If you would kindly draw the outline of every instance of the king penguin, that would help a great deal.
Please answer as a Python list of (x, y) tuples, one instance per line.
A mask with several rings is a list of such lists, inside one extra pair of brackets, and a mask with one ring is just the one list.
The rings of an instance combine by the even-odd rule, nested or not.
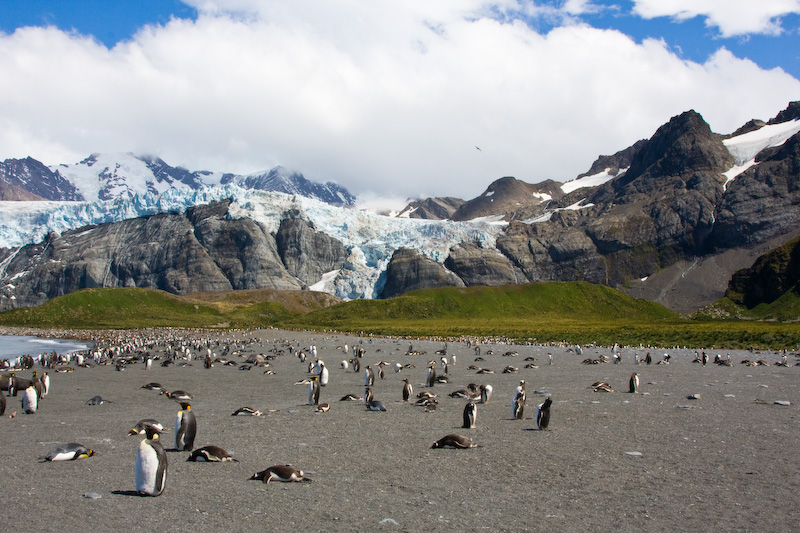
[(425, 382), (427, 387), (433, 387), (436, 380), (436, 374), (435, 367), (432, 363), (431, 365), (429, 365), (426, 377), (426, 382)]
[(41, 396), (47, 396), (48, 393), (50, 388), (50, 378), (47, 372), (43, 372), (41, 379), (41, 380), (43, 387), (43, 395)]
[(638, 392), (639, 384), (639, 377), (637, 373), (633, 373), (630, 378), (629, 385), (629, 393), (636, 393)]
[(405, 401), (409, 401), (409, 400), (413, 394), (413, 388), (411, 384), (408, 379), (404, 379), (403, 394), (403, 400)]
[(472, 429), (476, 428), (476, 424), (477, 408), (475, 402), (469, 401), (465, 406), (463, 413), (463, 428)]
[(22, 407), (23, 412), (27, 414), (33, 414), (36, 412), (38, 404), (38, 398), (36, 388), (30, 384), (25, 390), (21, 401)]
[(370, 386), (370, 387), (374, 385), (374, 378), (375, 380), (373, 369), (372, 371), (371, 365), (367, 365), (367, 366), (364, 373), (365, 381), (365, 386)]
[(192, 451), (197, 429), (195, 416), (191, 409), (191, 405), (187, 402), (181, 402), (181, 409), (177, 415), (175, 425), (175, 448), (179, 451)]
[(365, 404), (367, 404), (367, 405), (373, 401), (373, 392), (371, 387), (365, 387), (364, 395), (363, 399)]
[(320, 383), (317, 375), (312, 377), (308, 387), (308, 405), (318, 405), (320, 396)]
[(545, 430), (548, 428), (550, 416), (550, 408), (552, 401), (549, 396), (545, 401), (537, 406), (535, 414), (536, 425), (539, 430)]
[(167, 472), (167, 457), (163, 447), (158, 440), (159, 436), (158, 430), (153, 426), (149, 425), (145, 427), (146, 437), (141, 442), (138, 449), (135, 472), (136, 489), (139, 494), (145, 496), (158, 496), (164, 491)]
[(325, 366), (324, 361), (319, 361), (319, 382), (320, 386), (327, 386), (329, 379), (329, 370)]
[(512, 417), (519, 420), (523, 418), (523, 414), (526, 401), (526, 397), (525, 384), (524, 380), (520, 380), (520, 384), (517, 388), (511, 404), (512, 413)]
[(489, 384), (485, 384), (480, 386), (481, 403), (485, 404), (488, 403), (493, 391), (493, 387)]
[(96, 452), (78, 443), (69, 443), (65, 445), (60, 445), (47, 453), (43, 458), (44, 461), (52, 461), (54, 462), (75, 460), (90, 457), (96, 455)]

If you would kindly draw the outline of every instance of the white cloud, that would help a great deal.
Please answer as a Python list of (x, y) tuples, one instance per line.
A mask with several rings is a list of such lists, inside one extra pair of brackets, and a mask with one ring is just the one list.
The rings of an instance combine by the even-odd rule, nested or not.
[(780, 17), (789, 14), (800, 14), (800, 0), (634, 0), (634, 13), (646, 18), (671, 17), (677, 20), (687, 20), (698, 16), (706, 18), (706, 26), (717, 27), (723, 37), (752, 34), (780, 34), (782, 30)]
[[(771, 118), (800, 92), (800, 82), (780, 70), (767, 71), (722, 49), (702, 65), (680, 59), (661, 41), (635, 42), (621, 33), (570, 22), (541, 36), (512, 15), (531, 6), (509, 0), (501, 4), (470, 0), (385, 2), (287, 0), (194, 2), (202, 11), (197, 21), (174, 20), (163, 27), (153, 25), (110, 51), (95, 41), (51, 28), (28, 28), (0, 37), (0, 158), (32, 156), (49, 164), (78, 161), (93, 152), (133, 151), (159, 155), (169, 163), (195, 169), (251, 173), (280, 164), (302, 171), (309, 179), (334, 180), (356, 193), (368, 191), (404, 197), (426, 194), (470, 198), (479, 195), (491, 181), (508, 174), (530, 182), (551, 178), (566, 181), (587, 170), (597, 155), (612, 153), (650, 135), (670, 117), (693, 107), (719, 132), (730, 132), (750, 118)], [(575, 2), (565, 7), (590, 10), (588, 2)]]

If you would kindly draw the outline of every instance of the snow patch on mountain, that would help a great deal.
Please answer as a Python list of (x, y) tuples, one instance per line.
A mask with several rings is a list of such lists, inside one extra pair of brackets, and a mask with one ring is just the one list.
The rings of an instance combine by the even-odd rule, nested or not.
[(791, 137), (800, 131), (800, 120), (796, 119), (790, 121), (772, 125), (766, 125), (756, 130), (723, 140), (723, 143), (735, 159), (735, 165), (741, 166), (750, 161), (754, 160), (758, 153), (767, 148), (779, 146)]
[(611, 173), (611, 168), (606, 168), (603, 172), (571, 180), (561, 185), (562, 193), (568, 194), (581, 188), (590, 187), (595, 187), (603, 184), (611, 180), (625, 172), (628, 169), (621, 169), (616, 173)]

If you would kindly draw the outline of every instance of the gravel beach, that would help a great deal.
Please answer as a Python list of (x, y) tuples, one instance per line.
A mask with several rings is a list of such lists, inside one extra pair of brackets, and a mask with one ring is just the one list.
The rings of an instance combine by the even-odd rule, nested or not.
[[(0, 530), (73, 531), (226, 531), (301, 530), (418, 531), (473, 530), (628, 531), (800, 531), (800, 512), (797, 508), (800, 468), (794, 455), (800, 431), (797, 419), (800, 385), (796, 353), (788, 353), (788, 366), (778, 366), (782, 353), (708, 350), (712, 361), (717, 354), (731, 366), (694, 363), (695, 349), (621, 348), (621, 363), (584, 364), (584, 359), (612, 358), (611, 347), (584, 347), (581, 355), (569, 346), (512, 345), (488, 341), (480, 342), (481, 362), (467, 341), (448, 341), (448, 382), (424, 387), (428, 360), (435, 360), (439, 376), (442, 341), (376, 338), (331, 334), (269, 330), (229, 332), (167, 330), (146, 333), (165, 342), (133, 349), (157, 358), (149, 371), (143, 363), (99, 365), (62, 374), (48, 369), (52, 387), (35, 414), (22, 414), (20, 395), (10, 398), (0, 425), (2, 438)], [(166, 489), (160, 497), (141, 497), (135, 493), (134, 466), (140, 436), (126, 436), (139, 419), (155, 418), (168, 428), (161, 439), (168, 450), (173, 447), (173, 427), (179, 404), (142, 385), (151, 382), (190, 392), (198, 426), (195, 448), (213, 443), (229, 451), (239, 462), (187, 463), (188, 452), (169, 451)], [(329, 412), (318, 412), (308, 401), (307, 377), (312, 344), (330, 372), (330, 382), (321, 389), (321, 402), (330, 404)], [(461, 429), (465, 399), (448, 396), (471, 383), (493, 385), (491, 400), (477, 406), (477, 429)], [(364, 367), (384, 362), (385, 379), (375, 378), (374, 397), (386, 404), (387, 412), (368, 411), (362, 401), (339, 401), (348, 394), (364, 397)], [(312, 483), (249, 482), (251, 474), (277, 464), (291, 464), (305, 471)], [(98, 452), (94, 457), (68, 462), (43, 462), (39, 459), (57, 445), (76, 441)], [(204, 368), (205, 351), (190, 350), (192, 360), (161, 366), (175, 348), (202, 344), (232, 363)], [(401, 399), (404, 377), (419, 391), (430, 390), (438, 396), (437, 409), (429, 411)], [(430, 449), (433, 442), (450, 433), (469, 435), (480, 447), (471, 449)], [(512, 419), (510, 404), (519, 381), (524, 380), (528, 400), (523, 420)], [(553, 400), (549, 430), (537, 431), (533, 412), (548, 394)], [(360, 373), (342, 369), (340, 362), (354, 357), (355, 347), (364, 349)], [(270, 365), (239, 369), (252, 355), (265, 355)], [(263, 411), (263, 416), (230, 416), (242, 405)], [(639, 393), (627, 393), (632, 372), (640, 376)], [(615, 392), (595, 392), (592, 383), (605, 380)], [(649, 353), (654, 357), (652, 365), (634, 363), (634, 356)], [(746, 366), (742, 360), (764, 360), (769, 366)], [(86, 402), (97, 394), (107, 401), (98, 406)], [(41, 367), (16, 372), (27, 379)], [(506, 366), (517, 366), (518, 372), (502, 373)], [(668, 352), (670, 364), (657, 364)], [(495, 372), (480, 374), (472, 365)], [(298, 349), (310, 355), (301, 363)], [(139, 332), (120, 333), (136, 339)]]

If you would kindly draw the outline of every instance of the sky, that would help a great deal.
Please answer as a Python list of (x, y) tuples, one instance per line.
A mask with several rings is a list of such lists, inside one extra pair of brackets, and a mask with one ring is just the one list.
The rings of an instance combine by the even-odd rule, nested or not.
[(173, 167), (248, 174), (282, 165), (317, 181), (333, 181), (366, 198), (476, 197), (495, 179), (510, 175), (532, 184), (549, 178), (564, 182), (587, 170), (599, 155), (612, 154), (652, 134), (672, 117), (693, 108), (719, 133), (730, 133), (751, 118), (770, 119), (800, 96), (800, 0), (224, 0), (3, 0), (0, 12), (0, 159), (32, 157), (46, 164), (75, 163), (93, 153), (126, 152), (159, 156)]

